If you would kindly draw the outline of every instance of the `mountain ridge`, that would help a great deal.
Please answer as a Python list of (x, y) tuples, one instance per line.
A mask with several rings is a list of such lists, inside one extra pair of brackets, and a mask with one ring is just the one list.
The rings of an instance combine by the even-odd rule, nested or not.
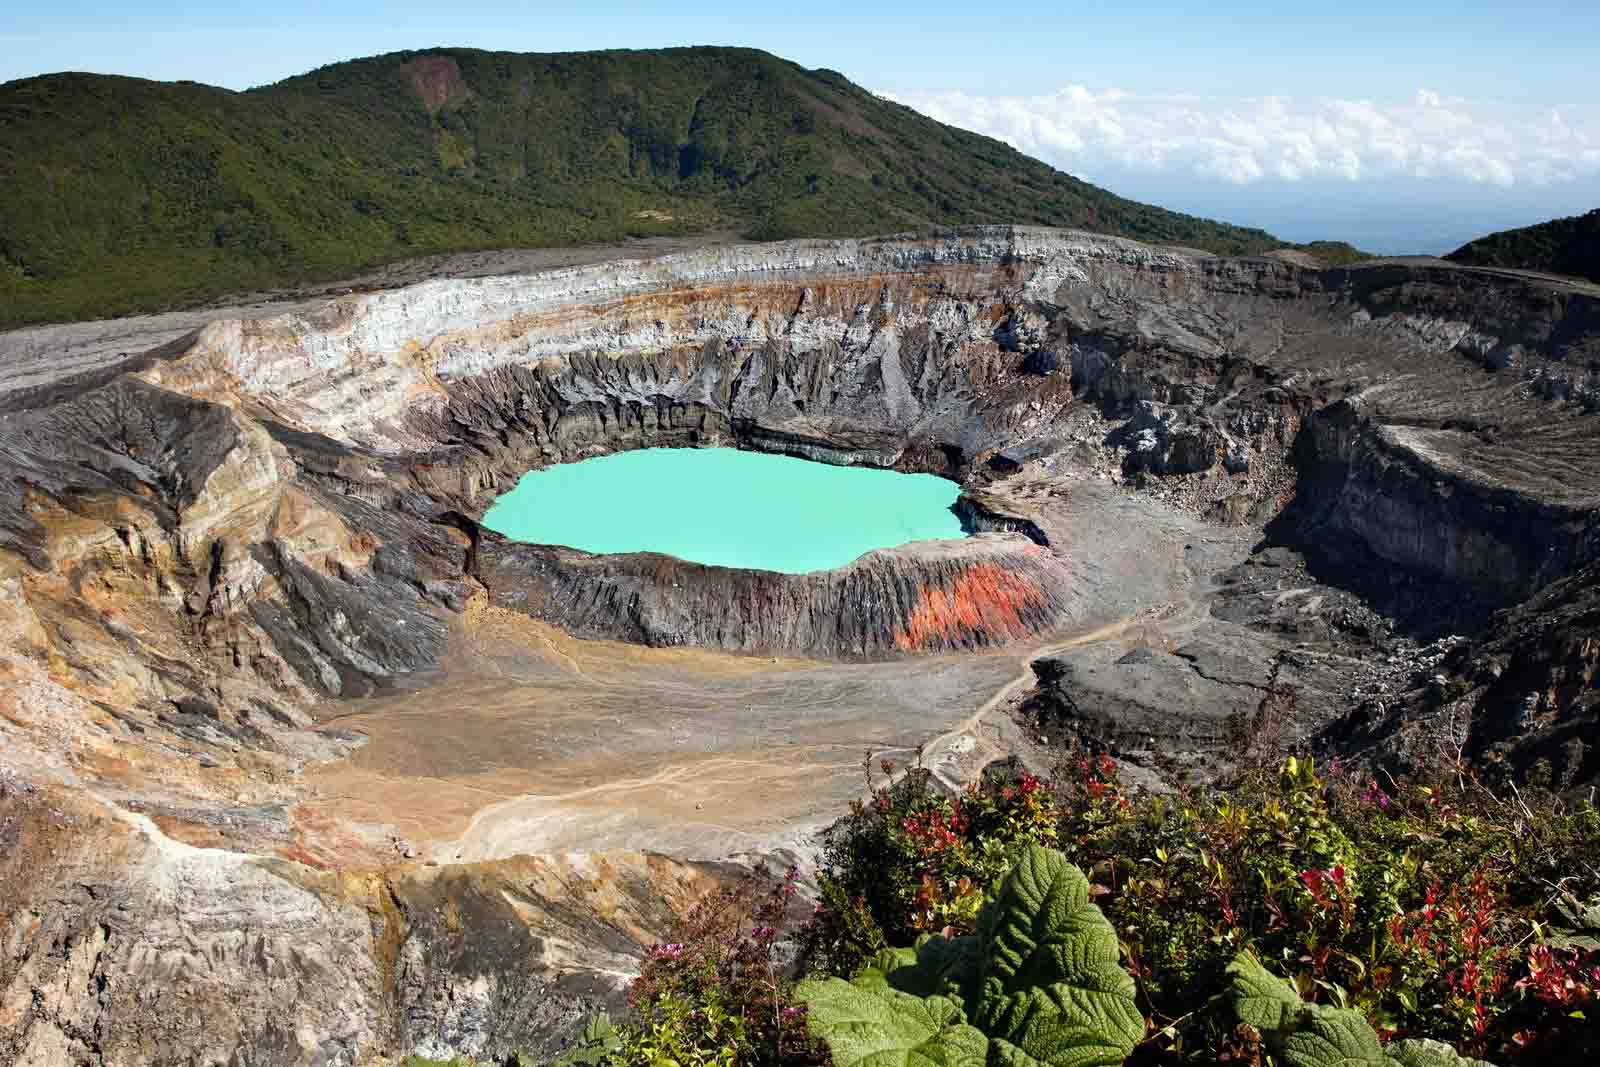
[[(1266, 232), (1205, 220), (1116, 197), (987, 137), (949, 127), (864, 90), (833, 70), (810, 70), (755, 49), (697, 47), (665, 50), (527, 54), (431, 48), (350, 60), (242, 93), (189, 82), (150, 82), (110, 75), (57, 74), (0, 84), (0, 268), (0, 327), (192, 305), (231, 292), (332, 280), (383, 263), (446, 252), (584, 244), (635, 236), (682, 235), (732, 229), (754, 239), (862, 236), (934, 226), (997, 222), (1072, 227), (1229, 254), (1257, 254), (1285, 244)], [(1318, 254), (1340, 258), (1350, 249), (1323, 245)]]
[(1492, 233), (1469, 242), (1445, 257), (1452, 261), (1467, 265), (1532, 270), (1578, 278), (1600, 283), (1600, 207), (1581, 215), (1559, 218), (1529, 226)]

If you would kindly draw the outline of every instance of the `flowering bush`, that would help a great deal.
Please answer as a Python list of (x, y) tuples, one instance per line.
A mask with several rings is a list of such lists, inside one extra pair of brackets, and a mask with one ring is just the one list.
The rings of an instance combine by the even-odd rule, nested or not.
[[(1196, 790), (1120, 803), (1121, 787), (1106, 764), (1067, 763), (1057, 790), (1063, 815), (1062, 847), (1104, 887), (1101, 906), (1122, 934), (1131, 969), (1161, 1026), (1147, 1059), (1205, 1057), (1237, 1036), (1202, 1007), (1221, 987), (1230, 957), (1248, 950), (1289, 978), (1305, 1001), (1358, 1010), (1387, 1038), (1439, 1038), (1468, 1053), (1511, 1063), (1526, 1060), (1540, 1033), (1563, 1032), (1562, 1048), (1542, 1044), (1541, 1063), (1593, 1063), (1593, 1030), (1585, 1011), (1594, 985), (1583, 982), (1580, 953), (1540, 952), (1538, 923), (1549, 903), (1549, 887), (1567, 881), (1592, 894), (1600, 885), (1572, 860), (1600, 846), (1600, 819), (1588, 804), (1568, 806), (1550, 797), (1506, 801), (1461, 774), (1426, 783), (1385, 783), (1333, 767), (1321, 775), (1310, 761), (1291, 759), (1276, 773), (1253, 774), (1223, 790)], [(1573, 999), (1565, 1013), (1558, 1003), (1562, 991)]]
[[(891, 987), (906, 960), (953, 965), (940, 946), (967, 945), (1020, 854), (1053, 849), (1087, 876), (1081, 895), (1108, 918), (1120, 963), (1134, 979), (1135, 1013), (1151, 1021), (1128, 1064), (1278, 1064), (1336, 1032), (1365, 1050), (1356, 1063), (1464, 1063), (1458, 1053), (1508, 1066), (1586, 1067), (1600, 1060), (1600, 811), (1541, 792), (1491, 791), (1456, 767), (1430, 781), (1397, 782), (1298, 759), (1248, 771), (1226, 786), (1153, 794), (1126, 790), (1114, 759), (1083, 755), (1063, 762), (1049, 781), (1014, 768), (951, 796), (923, 770), (880, 765), (886, 779), (826, 834), (815, 912), (796, 934), (809, 991), (834, 990), (829, 1019), (810, 1020), (779, 960), (784, 919), (795, 893), (795, 871), (770, 891), (753, 879), (708, 896), (650, 956), (629, 993), (637, 1020), (600, 1034), (570, 1059), (571, 1067), (727, 1067), (825, 1064), (829, 1051), (807, 1034), (809, 1021), (836, 1047), (858, 1051), (867, 1029), (888, 1027), (895, 1042), (911, 1039), (890, 1016), (856, 1019), (862, 988), (907, 1007), (870, 977), (875, 966)], [(971, 990), (942, 990), (960, 1011), (970, 1009)], [(1240, 998), (1241, 978), (1265, 999)]]
[(949, 938), (972, 930), (983, 901), (984, 888), (997, 884), (1020, 849), (1030, 844), (1051, 845), (1056, 840), (1058, 817), (1053, 791), (1037, 777), (1024, 771), (1008, 779), (995, 775), (953, 797), (938, 789), (928, 773), (917, 767), (896, 778), (896, 764), (885, 760), (880, 768), (892, 783), (872, 790), (869, 801), (853, 803), (849, 814), (827, 832), (818, 878), (820, 899), (814, 918), (801, 933), (802, 957), (812, 968), (847, 977), (890, 944), (909, 944), (922, 933), (940, 932)]
[(792, 868), (778, 886), (763, 891), (764, 872), (708, 895), (677, 925), (675, 940), (654, 947), (629, 990), (629, 1002), (637, 1020), (617, 1028), (621, 1046), (609, 1054), (605, 1062), (621, 1065), (675, 1065), (687, 1067), (781, 1064), (805, 1067), (827, 1063), (826, 1053), (808, 1037), (804, 1007), (793, 999), (793, 982), (785, 972), (776, 947), (795, 888), (797, 873)]
[(1090, 894), (1114, 925), (1152, 1030), (1131, 1063), (1252, 1062), (1265, 1055), (1261, 1041), (1214, 1007), (1226, 996), (1228, 965), (1245, 951), (1288, 980), (1305, 1003), (1358, 1012), (1383, 1039), (1438, 1039), (1500, 1063), (1589, 1064), (1600, 1061), (1599, 957), (1587, 941), (1554, 941), (1549, 908), (1556, 895), (1600, 900), (1600, 873), (1578, 858), (1600, 855), (1600, 815), (1588, 804), (1565, 805), (1552, 796), (1497, 795), (1454, 769), (1432, 782), (1392, 782), (1296, 759), (1217, 788), (1130, 794), (1110, 758), (1085, 756), (1064, 761), (1050, 782), (1024, 775), (985, 783), (957, 798), (946, 797), (916, 771), (877, 791), (831, 832), (821, 876), (822, 900), (803, 937), (813, 969), (848, 977), (888, 944), (907, 945), (924, 933), (962, 934), (1021, 842), (1055, 846), (1091, 878)]

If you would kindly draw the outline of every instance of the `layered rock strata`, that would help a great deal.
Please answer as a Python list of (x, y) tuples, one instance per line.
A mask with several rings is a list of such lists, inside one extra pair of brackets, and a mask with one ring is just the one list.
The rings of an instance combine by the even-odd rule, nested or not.
[(542, 1058), (560, 1049), (560, 1037), (599, 1002), (622, 1007), (621, 990), (642, 948), (667, 935), (671, 919), (728, 876), (714, 865), (688, 864), (636, 853), (518, 859), (495, 864), (333, 871), (172, 841), (145, 816), (112, 811), (79, 793), (13, 786), (0, 789), (0, 896), (5, 906), (0, 955), (0, 1061), (17, 1064), (356, 1064), (402, 1049), (444, 1057), (461, 1054), (495, 1061), (519, 1050)]
[[(618, 972), (665, 920), (644, 898), (685, 893), (707, 872), (633, 856), (590, 880), (577, 860), (396, 871), (365, 829), (326, 820), (304, 802), (303, 769), (347, 754), (361, 738), (313, 719), (330, 702), (430, 685), (450, 651), (450, 628), (470, 606), (488, 604), (588, 636), (736, 651), (868, 660), (1029, 644), (1073, 621), (1102, 622), (1094, 600), (1169, 563), (1113, 537), (1075, 544), (1060, 507), (1086, 479), (1135, 492), (1194, 518), (1257, 529), (1313, 559), (1316, 581), (1452, 611), (1476, 629), (1417, 718), (1446, 703), (1483, 722), (1478, 751), (1517, 752), (1518, 731), (1544, 731), (1572, 782), (1594, 772), (1588, 744), (1600, 455), (1591, 384), (1600, 346), (1600, 293), (1584, 287), (1430, 263), (1388, 262), (1326, 272), (1271, 259), (1225, 260), (1083, 234), (997, 227), (909, 238), (728, 247), (519, 276), (443, 281), (212, 322), (162, 349), (50, 379), (35, 366), (0, 401), (0, 671), (1, 838), (0, 1053), (35, 1063), (138, 1063), (240, 1056), (240, 1063), (359, 1062), (414, 1050), (499, 1054), (498, 1039), (549, 1048), (563, 1004), (554, 974)], [(648, 445), (729, 445), (944, 475), (962, 483), (974, 540), (883, 551), (818, 576), (766, 575), (505, 543), (477, 525), (495, 495), (531, 468)], [(1152, 623), (1143, 649), (1062, 651), (1041, 690), (1078, 729), (1130, 750), (1164, 707), (1177, 706), (1206, 746), (1287, 672), (1324, 696), (1338, 686), (1298, 645), (1341, 620), (1304, 607), (1323, 594), (1274, 587), (1292, 622), (1263, 640), (1256, 622), (1177, 635)], [(528, 993), (509, 976), (528, 958), (551, 961)], [(1138, 619), (1160, 620), (1171, 605), (1136, 603)], [(23, 350), (48, 351), (48, 336), (32, 331)]]
[(492, 591), (495, 605), (533, 615), (580, 636), (617, 636), (647, 644), (708, 646), (738, 651), (793, 651), (839, 658), (984, 648), (1048, 631), (1069, 616), (1070, 566), (1046, 549), (1014, 535), (983, 534), (971, 539), (878, 550), (838, 569), (799, 575), (704, 566), (657, 555), (599, 557), (560, 548), (517, 545), (491, 535), (479, 543), (476, 572)]

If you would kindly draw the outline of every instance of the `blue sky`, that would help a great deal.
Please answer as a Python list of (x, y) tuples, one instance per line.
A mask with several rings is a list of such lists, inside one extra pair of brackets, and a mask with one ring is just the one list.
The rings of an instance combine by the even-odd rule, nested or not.
[(0, 81), (68, 69), (249, 87), (355, 55), (447, 44), (525, 51), (712, 43), (761, 47), (808, 66), (825, 66), (947, 121), (1001, 137), (1065, 170), (1141, 199), (1267, 227), (1287, 237), (1350, 236), (1380, 251), (1439, 251), (1481, 231), (1600, 206), (1600, 103), (1592, 71), (1600, 66), (1600, 2), (1585, 0), (1347, 1), (1311, 12), (1257, 0), (1178, 3), (1035, 2), (806, 3), (516, 3), (494, 0), (352, 4), (284, 0), (231, 13), (214, 1), (158, 0), (89, 3), (7, 0), (0, 12)]

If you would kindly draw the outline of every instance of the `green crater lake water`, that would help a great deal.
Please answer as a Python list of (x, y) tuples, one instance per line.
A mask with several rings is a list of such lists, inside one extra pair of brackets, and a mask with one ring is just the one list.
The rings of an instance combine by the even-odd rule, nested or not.
[(519, 542), (568, 546), (596, 553), (657, 552), (700, 563), (798, 573), (841, 566), (869, 550), (920, 540), (963, 537), (962, 527), (951, 507), (961, 492), (955, 483), (936, 476), (832, 465), (777, 455), (718, 448), (658, 448), (624, 452), (530, 472), (494, 502), (482, 521), (485, 526)]

